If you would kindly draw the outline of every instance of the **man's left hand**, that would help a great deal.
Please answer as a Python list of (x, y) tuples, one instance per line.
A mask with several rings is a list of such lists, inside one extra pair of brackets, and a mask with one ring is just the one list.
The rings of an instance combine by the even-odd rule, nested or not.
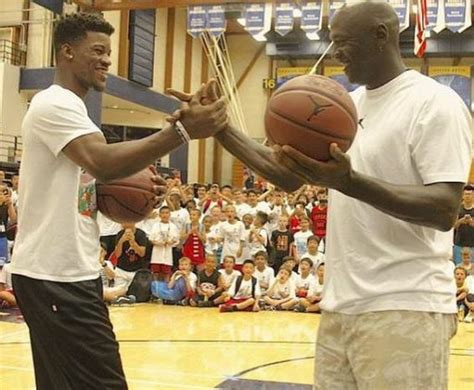
[(330, 144), (330, 154), (332, 158), (327, 162), (323, 162), (312, 159), (288, 145), (281, 146), (275, 145), (273, 148), (276, 159), (283, 165), (289, 169), (299, 178), (307, 184), (322, 186), (338, 190), (342, 190), (346, 188), (351, 184), (352, 174), (353, 173), (350, 158), (347, 154), (343, 153), (335, 143)]

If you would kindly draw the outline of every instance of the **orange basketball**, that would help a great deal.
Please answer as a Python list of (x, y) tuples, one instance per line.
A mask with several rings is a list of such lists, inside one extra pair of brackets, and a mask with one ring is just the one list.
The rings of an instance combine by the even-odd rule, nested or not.
[(274, 92), (267, 106), (265, 117), (265, 129), (270, 144), (289, 145), (315, 160), (326, 161), (330, 159), (329, 144), (336, 142), (343, 152), (348, 150), (356, 134), (358, 122), (357, 112), (354, 103), (344, 87), (335, 81), (321, 75), (305, 75), (291, 79)]
[(153, 210), (155, 206), (155, 194), (153, 190), (155, 183), (151, 180), (156, 174), (151, 168), (147, 168), (129, 177), (113, 181), (106, 184), (96, 183), (97, 195), (97, 202), (100, 212), (110, 219), (119, 223), (136, 223), (146, 218)]

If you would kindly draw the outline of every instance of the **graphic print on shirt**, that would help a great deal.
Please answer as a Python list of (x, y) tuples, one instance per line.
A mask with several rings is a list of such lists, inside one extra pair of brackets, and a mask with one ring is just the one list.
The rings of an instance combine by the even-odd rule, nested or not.
[(80, 214), (97, 220), (97, 213), (98, 209), (97, 204), (96, 181), (93, 177), (86, 173), (82, 173), (80, 179), (79, 185), (78, 200), (78, 210)]

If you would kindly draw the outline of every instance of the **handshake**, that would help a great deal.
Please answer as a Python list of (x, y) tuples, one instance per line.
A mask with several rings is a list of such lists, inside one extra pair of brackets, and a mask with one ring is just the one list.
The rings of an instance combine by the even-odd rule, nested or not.
[[(207, 83), (202, 85), (198, 91), (193, 95), (182, 92), (173, 89), (169, 89), (165, 92), (175, 97), (184, 103), (182, 107), (165, 119), (173, 125), (178, 125), (177, 131), (182, 136), (184, 131), (184, 140), (195, 139), (202, 139), (210, 137), (227, 128), (229, 124), (229, 118), (227, 112), (227, 104), (224, 97), (220, 96), (216, 81), (212, 79)], [(178, 121), (185, 129), (180, 128)]]

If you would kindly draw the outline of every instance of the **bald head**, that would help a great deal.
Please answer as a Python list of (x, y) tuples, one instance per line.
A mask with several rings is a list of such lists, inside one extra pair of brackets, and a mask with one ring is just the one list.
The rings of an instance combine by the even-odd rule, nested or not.
[(360, 36), (365, 39), (371, 36), (373, 38), (377, 35), (379, 28), (387, 33), (386, 40), (391, 44), (395, 44), (398, 48), (399, 30), (399, 19), (394, 9), (388, 2), (374, 0), (372, 1), (357, 1), (349, 2), (347, 6), (338, 11), (334, 17), (331, 23), (333, 27), (341, 24), (346, 26), (352, 36)]

